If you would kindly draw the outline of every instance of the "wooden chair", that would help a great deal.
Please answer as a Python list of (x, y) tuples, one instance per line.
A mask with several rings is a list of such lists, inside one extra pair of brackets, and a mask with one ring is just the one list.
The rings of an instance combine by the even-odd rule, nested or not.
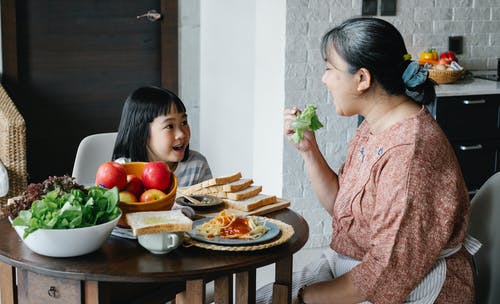
[(478, 239), (482, 244), (481, 248), (474, 257), (476, 268), (475, 286), (476, 288), (476, 302), (479, 304), (487, 304), (500, 303), (500, 265), (500, 171), (489, 178), (481, 187), (471, 201), (471, 213), (469, 229), (470, 235)]
[(6, 204), (8, 198), (16, 196), (26, 190), (28, 178), (26, 155), (26, 128), (24, 119), (19, 112), (15, 105), (2, 86), (0, 84), (0, 160), (6, 168), (8, 178), (9, 188), (7, 195), (0, 197), (0, 205)]

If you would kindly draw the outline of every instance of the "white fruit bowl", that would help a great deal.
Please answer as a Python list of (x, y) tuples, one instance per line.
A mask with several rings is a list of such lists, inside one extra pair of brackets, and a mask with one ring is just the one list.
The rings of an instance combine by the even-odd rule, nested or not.
[(78, 256), (90, 253), (101, 247), (108, 237), (120, 218), (121, 213), (114, 219), (105, 223), (89, 227), (69, 229), (39, 229), (31, 233), (24, 240), (23, 237), (25, 226), (13, 226), (18, 235), (27, 247), (38, 254), (51, 257), (69, 257)]

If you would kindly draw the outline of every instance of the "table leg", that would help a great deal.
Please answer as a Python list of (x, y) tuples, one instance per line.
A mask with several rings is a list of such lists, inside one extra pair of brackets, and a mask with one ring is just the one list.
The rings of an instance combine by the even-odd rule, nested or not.
[(241, 303), (255, 303), (256, 299), (256, 271), (254, 268), (252, 271), (236, 273), (236, 303), (240, 304)]
[(288, 257), (280, 260), (276, 262), (275, 267), (275, 282), (273, 286), (273, 303), (291, 303), (292, 278), (293, 264), (293, 259), (291, 255)]
[(16, 299), (15, 294), (16, 287), (15, 280), (15, 268), (7, 264), (0, 262), (0, 304), (14, 304)]
[(214, 302), (217, 304), (232, 304), (233, 302), (233, 276), (231, 275), (227, 275), (229, 276), (226, 276), (215, 279), (214, 284)]
[(185, 291), (177, 294), (175, 301), (176, 304), (203, 304), (205, 300), (205, 282), (201, 278), (197, 280), (190, 280), (186, 281), (186, 287)]
[(99, 302), (99, 283), (96, 281), (84, 281), (83, 287), (84, 299), (84, 303), (87, 304), (96, 304), (109, 303), (109, 298), (105, 297), (105, 296), (101, 298), (101, 302)]

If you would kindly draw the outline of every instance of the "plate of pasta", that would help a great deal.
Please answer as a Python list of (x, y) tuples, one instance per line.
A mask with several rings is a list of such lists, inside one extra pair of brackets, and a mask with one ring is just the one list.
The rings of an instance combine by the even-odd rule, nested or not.
[(263, 243), (273, 239), (280, 234), (280, 229), (276, 224), (266, 221), (265, 218), (257, 216), (239, 216), (229, 213), (223, 209), (217, 216), (200, 219), (193, 222), (193, 229), (187, 232), (190, 237), (195, 240), (207, 243), (222, 245), (246, 245)]

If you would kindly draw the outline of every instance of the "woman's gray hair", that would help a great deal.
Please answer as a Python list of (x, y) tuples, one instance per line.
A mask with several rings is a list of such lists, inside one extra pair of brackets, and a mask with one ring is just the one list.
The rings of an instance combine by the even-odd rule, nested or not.
[(371, 73), (372, 77), (384, 90), (393, 95), (399, 95), (406, 94), (416, 102), (420, 104), (428, 104), (435, 100), (434, 82), (426, 75), (422, 83), (413, 87), (408, 87), (402, 77), (404, 72), (412, 61), (407, 59), (407, 50), (401, 33), (390, 23), (381, 19), (369, 17), (358, 17), (348, 19), (336, 27), (328, 31), (323, 37), (321, 43), (321, 50), (324, 61), (328, 61), (332, 49), (349, 64), (349, 72), (354, 73), (361, 68), (365, 68)]

